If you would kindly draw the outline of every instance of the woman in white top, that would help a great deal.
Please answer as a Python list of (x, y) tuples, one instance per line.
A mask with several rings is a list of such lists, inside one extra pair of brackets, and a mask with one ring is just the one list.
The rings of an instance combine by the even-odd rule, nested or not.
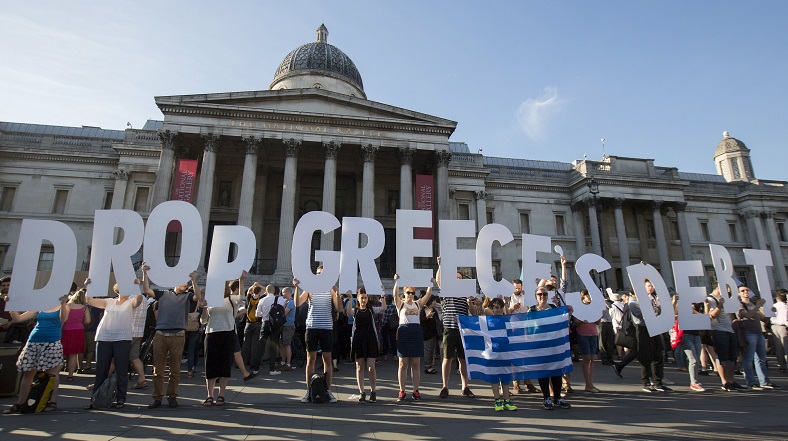
[[(96, 344), (96, 374), (94, 384), (94, 394), (100, 389), (99, 387), (109, 375), (113, 360), (117, 376), (117, 389), (116, 400), (112, 407), (119, 409), (124, 408), (127, 395), (129, 377), (128, 372), (130, 354), (131, 350), (134, 309), (143, 304), (141, 292), (137, 292), (132, 299), (129, 294), (121, 295), (117, 283), (112, 289), (118, 297), (105, 299), (86, 297), (86, 303), (94, 307), (104, 309), (105, 313), (98, 325), (95, 336)], [(85, 406), (86, 410), (94, 409), (92, 403)], [(139, 287), (140, 279), (135, 279), (133, 283)], [(86, 279), (85, 286), (90, 284), (90, 279)]]
[[(207, 398), (202, 405), (206, 406), (221, 406), (225, 404), (224, 394), (231, 375), (232, 366), (237, 340), (235, 315), (243, 300), (240, 294), (232, 295), (233, 292), (239, 293), (244, 292), (243, 281), (247, 274), (245, 270), (238, 280), (238, 289), (232, 292), (229, 283), (225, 285), (223, 306), (203, 308), (201, 320), (205, 326), (205, 344), (204, 351)], [(219, 391), (218, 397), (214, 400), (214, 391), (218, 379)]]
[[(395, 273), (394, 278), (395, 282), (393, 290), (394, 299), (399, 318), (399, 326), (397, 332), (397, 351), (400, 360), (399, 364), (398, 377), (400, 390), (397, 401), (402, 402), (406, 400), (405, 386), (408, 368), (410, 367), (413, 386), (412, 394), (414, 401), (420, 401), (421, 397), (418, 389), (420, 380), (420, 362), (424, 352), (423, 335), (420, 322), (420, 311), (432, 294), (432, 287), (427, 288), (426, 295), (415, 301), (416, 288), (411, 286), (404, 287), (404, 300), (399, 296), (398, 285), (399, 275)], [(430, 280), (434, 284), (435, 280)]]

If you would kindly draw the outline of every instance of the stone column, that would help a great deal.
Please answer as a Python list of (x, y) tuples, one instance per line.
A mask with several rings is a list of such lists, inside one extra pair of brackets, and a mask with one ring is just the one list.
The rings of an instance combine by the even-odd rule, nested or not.
[(438, 220), (445, 220), (450, 219), (449, 184), (448, 181), (448, 167), (451, 157), (451, 152), (446, 150), (435, 151), (436, 159), (436, 187), (435, 192), (436, 196)]
[(475, 194), (476, 198), (477, 218), (477, 232), (481, 230), (486, 224), (486, 211), (487, 213), (486, 204), (486, 198), (488, 195), (487, 191), (476, 191)]
[(578, 253), (578, 257), (586, 254), (586, 244), (584, 227), (583, 206), (583, 202), (576, 202), (571, 205), (571, 209), (573, 214), (574, 227), (576, 243)]
[(113, 195), (111, 205), (111, 209), (123, 209), (123, 206), (127, 189), (128, 179), (130, 173), (124, 169), (118, 169), (113, 172), (113, 176), (115, 179), (115, 183), (113, 191)]
[(161, 153), (155, 180), (154, 184), (153, 203), (152, 208), (163, 202), (169, 200), (171, 188), (174, 164), (174, 150), (175, 142), (178, 132), (168, 130), (158, 131), (158, 136), (161, 141)]
[(588, 198), (587, 203), (589, 215), (590, 231), (592, 242), (592, 249), (593, 253), (602, 256), (601, 243), (599, 231), (598, 214), (597, 207), (598, 199)]
[(220, 136), (209, 133), (201, 136), (204, 142), (204, 151), (198, 191), (195, 205), (201, 217), (203, 228), (202, 247), (201, 254), (200, 265), (204, 265), (207, 245), (207, 240), (213, 189), (214, 184), (216, 153), (220, 140)]
[(255, 184), (257, 171), (257, 164), (258, 154), (260, 150), (261, 140), (251, 136), (243, 139), (245, 146), (245, 157), (241, 188), (238, 216), (238, 224), (251, 229), (252, 223)]
[(371, 145), (361, 146), (361, 152), (363, 160), (362, 191), (362, 217), (375, 218), (374, 192), (375, 188), (375, 159), (378, 151), (378, 147)]
[[(324, 177), (322, 207), (322, 211), (335, 214), (336, 208), (336, 196), (337, 158), (342, 143), (332, 142), (323, 142), (323, 147), (325, 155)], [(334, 231), (322, 234), (321, 241), (321, 250), (334, 251)]]
[(692, 260), (692, 255), (689, 232), (685, 212), (687, 204), (686, 202), (678, 202), (675, 207), (679, 232), (679, 238), (681, 243), (682, 255), (683, 260)]
[(663, 201), (652, 201), (652, 209), (656, 240), (656, 244), (660, 266), (660, 272), (668, 287), (674, 286), (672, 275), (672, 270), (670, 263), (662, 218), (661, 210), (663, 205)]
[(769, 241), (774, 264), (773, 269), (776, 281), (776, 287), (785, 287), (788, 283), (788, 278), (786, 274), (785, 262), (783, 258), (781, 244), (780, 242), (776, 224), (773, 218), (774, 214), (775, 213), (766, 211), (764, 215), (766, 223)]
[(626, 271), (626, 267), (630, 265), (630, 258), (624, 217), (623, 212), (623, 206), (625, 202), (625, 198), (616, 198), (613, 200), (615, 225), (620, 257), (620, 265), (622, 272), (624, 287), (629, 287), (630, 283)]
[(296, 203), (297, 161), (298, 156), (301, 146), (301, 142), (294, 139), (283, 140), (286, 155), (282, 194), (279, 237), (276, 269), (274, 275), (274, 279), (285, 281), (292, 277), (291, 249), (293, 237)]
[(415, 150), (408, 148), (399, 148), (397, 152), (401, 164), (400, 173), (400, 209), (404, 209), (408, 210), (413, 209), (413, 187), (412, 164), (412, 158)]

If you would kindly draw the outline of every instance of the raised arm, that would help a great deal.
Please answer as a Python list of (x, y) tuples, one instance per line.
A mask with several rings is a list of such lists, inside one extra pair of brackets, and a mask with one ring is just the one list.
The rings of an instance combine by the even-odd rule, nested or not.
[[(106, 307), (106, 300), (104, 299), (98, 299), (91, 297), (86, 297), (86, 302), (87, 304), (98, 308), (105, 309)], [(90, 278), (86, 278), (84, 282), (85, 287), (87, 288), (87, 286), (91, 283), (91, 279)], [(87, 316), (87, 312), (86, 310), (86, 314)]]
[(61, 323), (65, 323), (67, 320), (70, 312), (70, 308), (68, 305), (68, 297), (69, 296), (65, 295), (60, 298), (61, 305), (60, 306), (60, 310), (59, 314)]
[[(419, 307), (423, 308), (431, 297), (432, 295), (432, 286), (427, 287), (427, 288), (425, 296), (421, 298), (418, 300), (419, 306)], [(431, 279), (431, 283), (434, 285), (435, 283), (435, 278)]]
[(399, 310), (400, 309), (402, 304), (402, 300), (399, 295), (398, 286), (398, 281), (400, 277), (399, 275), (395, 273), (394, 278), (394, 285), (392, 291), (394, 299), (394, 303), (397, 310)]
[(441, 285), (441, 257), (439, 256), (438, 255), (437, 260), (438, 268), (436, 273), (435, 280), (439, 289), (440, 289)]
[(196, 280), (198, 273), (194, 271), (190, 273), (190, 278), (192, 283), (192, 287), (194, 292), (194, 298), (199, 301), (203, 300), (203, 294)]
[(151, 297), (155, 297), (155, 294), (149, 285), (149, 278), (147, 272), (150, 268), (144, 261), (141, 266), (142, 276), (142, 294)]
[(293, 280), (294, 290), (295, 306), (297, 307), (309, 300), (310, 293), (302, 290), (299, 294), (300, 289), (299, 287), (300, 281), (295, 278)]
[(338, 287), (339, 286), (335, 285), (331, 288), (331, 294), (332, 300), (334, 303), (335, 309), (336, 311), (340, 311), (343, 309), (342, 298), (338, 291)]
[(346, 305), (345, 306), (345, 314), (349, 317), (354, 317), (355, 313), (355, 309), (353, 307), (353, 295), (351, 290), (348, 290), (345, 295), (345, 298), (348, 300)]
[[(132, 307), (135, 308), (139, 307), (143, 303), (143, 299), (142, 295), (138, 293), (134, 297), (132, 301)], [(139, 279), (135, 278), (134, 283), (136, 285), (139, 287), (140, 283)]]

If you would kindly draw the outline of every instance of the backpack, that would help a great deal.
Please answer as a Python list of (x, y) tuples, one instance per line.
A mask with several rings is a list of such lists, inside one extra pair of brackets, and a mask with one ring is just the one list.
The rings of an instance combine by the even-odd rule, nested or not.
[(276, 330), (282, 328), (286, 322), (286, 315), (284, 306), (278, 302), (279, 296), (275, 294), (274, 300), (269, 312), (269, 320), (268, 318), (269, 325), (272, 330)]
[(91, 398), (91, 403), (94, 408), (110, 408), (115, 401), (117, 392), (117, 374), (113, 373), (112, 375), (105, 379), (103, 383), (97, 388)]
[(391, 314), (388, 321), (388, 325), (389, 329), (394, 330), (398, 329), (399, 325), (399, 312), (395, 307), (395, 312)]
[(43, 411), (49, 402), (55, 385), (55, 376), (42, 371), (38, 371), (35, 376), (30, 388), (27, 399), (21, 409), (21, 413), (38, 413)]
[(311, 376), (309, 387), (309, 401), (315, 404), (321, 404), (327, 401), (327, 394), (326, 379), (324, 374), (320, 373), (316, 373)]

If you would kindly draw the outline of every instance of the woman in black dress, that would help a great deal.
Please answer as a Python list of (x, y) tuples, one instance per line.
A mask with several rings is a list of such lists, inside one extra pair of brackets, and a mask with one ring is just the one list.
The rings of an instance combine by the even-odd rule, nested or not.
[(347, 317), (354, 317), (351, 338), (351, 358), (356, 362), (356, 376), (359, 393), (358, 401), (362, 403), (366, 401), (366, 396), (364, 388), (364, 378), (365, 372), (368, 368), (371, 390), (369, 402), (376, 402), (376, 359), (379, 355), (378, 338), (374, 317), (386, 307), (385, 297), (382, 301), (382, 306), (371, 307), (365, 288), (361, 286), (358, 290), (355, 303), (352, 298), (352, 292), (348, 291), (346, 295), (348, 299), (345, 310)]

